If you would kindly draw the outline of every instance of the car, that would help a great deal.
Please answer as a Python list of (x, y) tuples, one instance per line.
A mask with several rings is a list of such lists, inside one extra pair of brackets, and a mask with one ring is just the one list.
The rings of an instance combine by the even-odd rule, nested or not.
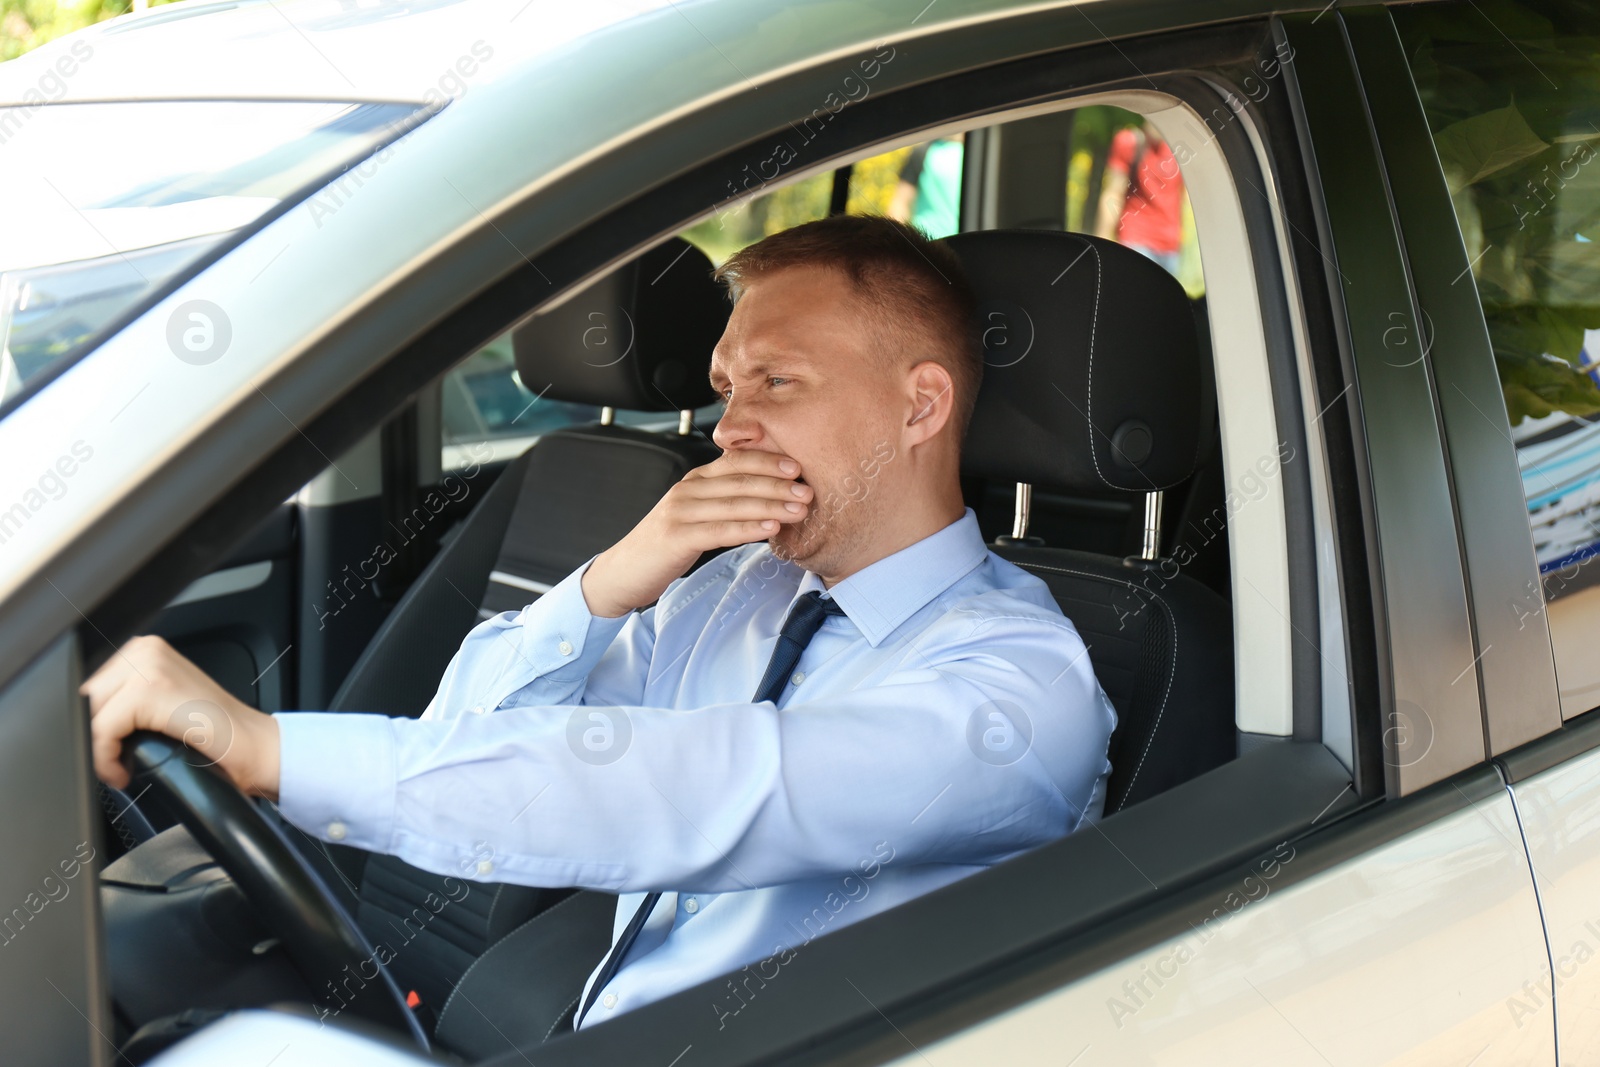
[[(713, 0), (534, 6), (524, 0), (189, 0), (93, 25), (0, 66), (0, 795), (11, 812), (0, 867), (0, 1030), (13, 1063), (646, 1063), (1586, 1063), (1600, 1056), (1600, 675), (1593, 442), (1600, 318), (1594, 63), (1600, 18), (1575, 0), (1331, 4), (951, 1), (902, 5)], [(696, 375), (725, 314), (708, 267), (760, 235), (830, 213), (886, 211), (933, 171), (906, 167), (914, 146), (936, 143), (946, 177), (959, 157), (957, 252), (979, 291), (986, 366), (962, 487), (995, 551), (1045, 580), (1073, 621), (1120, 716), (1105, 818), (1075, 833), (857, 923), (821, 915), (770, 960), (571, 1033), (538, 982), (559, 963), (587, 973), (612, 936), (607, 896), (494, 883), (492, 842), (465, 843), (455, 876), (313, 840), (172, 746), (130, 745), (140, 787), (120, 796), (94, 780), (79, 682), (134, 634), (159, 633), (253, 706), (420, 714), (457, 642), (481, 617), (522, 606), (627, 529), (668, 484), (708, 456), (718, 406)], [(1148, 258), (1093, 230), (1105, 183), (1127, 181), (1134, 210), (1168, 211), (1176, 251)], [(972, 720), (973, 759), (1004, 766), (1032, 711)], [(1139, 150), (1108, 171), (1119, 130), (1137, 128)]]

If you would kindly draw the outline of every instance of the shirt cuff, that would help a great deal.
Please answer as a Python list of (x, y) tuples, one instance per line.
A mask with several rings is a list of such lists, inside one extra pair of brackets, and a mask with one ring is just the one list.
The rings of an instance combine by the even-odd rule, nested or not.
[(561, 682), (582, 680), (588, 676), (635, 612), (626, 612), (615, 619), (593, 615), (582, 591), (582, 577), (596, 557), (592, 557), (522, 611), (520, 618), (519, 644), (526, 662), (534, 667), (534, 678)]
[(279, 729), (280, 755), (279, 810), (285, 819), (321, 840), (388, 854), (393, 830), (396, 784), (393, 719), (373, 714), (302, 712), (273, 713)]

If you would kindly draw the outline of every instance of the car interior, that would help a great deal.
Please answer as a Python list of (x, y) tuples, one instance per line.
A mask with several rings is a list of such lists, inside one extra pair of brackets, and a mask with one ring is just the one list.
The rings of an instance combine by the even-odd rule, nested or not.
[[(308, 709), (420, 716), (463, 636), (482, 619), (524, 606), (629, 530), (675, 481), (720, 454), (709, 437), (718, 407), (705, 373), (730, 309), (700, 224), (666, 240), (473, 350), (268, 517), (216, 568), (173, 600), (147, 624), (244, 701), (268, 711)], [(1057, 150), (1045, 165), (1018, 166), (1006, 178), (1049, 206), (1021, 223), (944, 236), (974, 282), (984, 327), (986, 372), (963, 460), (962, 490), (994, 552), (1043, 580), (1086, 642), (1097, 676), (1117, 710), (1107, 817), (1236, 759), (1235, 640), (1223, 463), (1207, 303), (1151, 258), (1088, 232), (1105, 170), (1105, 141), (1085, 132), (1130, 116), (1098, 106), (1015, 120), (997, 132)], [(136, 1064), (237, 1005), (351, 999), (370, 982), (397, 997), (436, 1051), (471, 1062), (544, 1041), (568, 1028), (579, 989), (610, 943), (615, 898), (592, 891), (478, 882), (312, 838), (257, 803), (369, 943), (396, 946), (383, 978), (314, 990), (278, 945), (282, 932), (170, 811), (102, 786), (107, 860), (101, 884), (118, 1046)], [(863, 190), (871, 169), (861, 160), (754, 197), (755, 204), (802, 185), (816, 193), (810, 216), (874, 207)], [(743, 207), (768, 233), (797, 220)], [(890, 175), (912, 145), (903, 142), (875, 156)], [(965, 182), (975, 183), (981, 135), (971, 131)], [(1181, 569), (1162, 565), (1179, 540), (1194, 547)], [(962, 213), (978, 210), (965, 189)]]

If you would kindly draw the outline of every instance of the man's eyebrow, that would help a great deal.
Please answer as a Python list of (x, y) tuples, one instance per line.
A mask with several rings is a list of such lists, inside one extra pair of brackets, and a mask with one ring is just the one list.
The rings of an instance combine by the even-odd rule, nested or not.
[[(776, 369), (810, 369), (813, 365), (809, 359), (799, 353), (788, 352), (768, 357), (748, 370), (747, 376), (751, 378), (759, 378)], [(714, 366), (708, 371), (708, 379), (714, 385), (719, 378), (728, 378), (727, 374)]]

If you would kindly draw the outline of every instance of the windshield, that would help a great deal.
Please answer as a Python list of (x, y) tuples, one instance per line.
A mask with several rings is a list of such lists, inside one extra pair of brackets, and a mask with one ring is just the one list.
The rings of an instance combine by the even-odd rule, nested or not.
[(428, 115), (419, 105), (265, 101), (145, 101), (0, 108), (0, 414), (32, 378), (91, 349), (147, 302), (155, 300), (187, 269), (274, 212), (329, 181), (339, 172)]

